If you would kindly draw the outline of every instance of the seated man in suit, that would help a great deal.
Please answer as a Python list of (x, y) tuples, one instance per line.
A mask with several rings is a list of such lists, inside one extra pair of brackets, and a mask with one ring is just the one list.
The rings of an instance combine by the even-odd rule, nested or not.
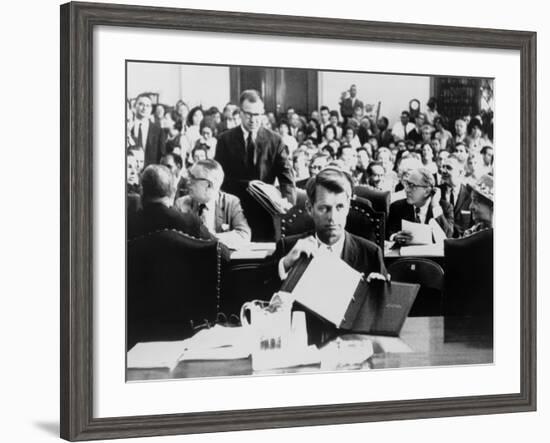
[(142, 193), (141, 197), (142, 209), (133, 215), (129, 214), (127, 230), (128, 239), (134, 238), (165, 229), (173, 229), (187, 234), (197, 238), (207, 239), (214, 239), (198, 217), (192, 214), (183, 214), (172, 207), (176, 190), (176, 184), (172, 172), (164, 165), (149, 165), (144, 169), (141, 180)]
[(317, 253), (328, 253), (337, 254), (349, 265), (370, 278), (385, 279), (386, 272), (381, 249), (374, 243), (346, 232), (345, 227), (350, 206), (353, 184), (350, 176), (343, 171), (332, 167), (327, 167), (308, 182), (307, 189), (308, 200), (306, 204), (306, 209), (313, 219), (315, 231), (299, 235), (287, 237), (278, 242), (274, 256), (278, 269), (279, 276), (283, 281), (291, 269), (302, 255), (310, 256)]
[[(308, 181), (306, 209), (313, 219), (314, 225), (314, 232), (309, 232), (299, 235), (287, 237), (278, 242), (274, 256), (274, 271), (277, 285), (287, 278), (288, 274), (302, 255), (309, 256), (316, 254), (335, 254), (351, 267), (367, 276), (367, 281), (374, 279), (384, 280), (388, 278), (383, 260), (382, 251), (375, 243), (349, 233), (345, 229), (352, 193), (352, 181), (350, 176), (343, 171), (329, 166)], [(309, 343), (320, 344), (337, 334), (337, 329), (332, 325), (310, 314), (306, 314)], [(331, 297), (339, 294), (330, 294)]]
[(454, 214), (454, 228), (453, 237), (457, 238), (462, 236), (465, 230), (470, 227), (472, 223), (470, 210), (471, 198), (469, 190), (464, 182), (465, 176), (465, 163), (458, 155), (452, 154), (441, 162), (441, 176), (442, 184), (439, 186), (441, 190), (441, 199), (448, 202), (452, 205)]
[(402, 246), (410, 244), (413, 239), (410, 232), (402, 229), (402, 220), (424, 224), (428, 224), (431, 219), (435, 219), (448, 238), (452, 235), (454, 222), (452, 207), (448, 202), (440, 200), (441, 192), (435, 185), (434, 177), (429, 169), (423, 167), (414, 170), (409, 173), (404, 181), (406, 198), (398, 200), (391, 204), (388, 219), (388, 235), (390, 239), (395, 241)]
[(224, 179), (224, 173), (222, 167), (217, 161), (210, 159), (204, 159), (194, 164), (189, 171), (189, 194), (176, 200), (174, 207), (183, 213), (190, 213), (198, 216), (212, 235), (228, 246), (236, 249), (239, 245), (250, 242), (251, 231), (241, 207), (240, 200), (235, 196), (219, 191)]

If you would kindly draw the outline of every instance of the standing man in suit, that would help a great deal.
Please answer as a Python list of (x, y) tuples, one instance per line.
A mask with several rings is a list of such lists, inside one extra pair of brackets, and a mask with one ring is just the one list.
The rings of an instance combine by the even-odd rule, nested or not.
[(452, 236), (454, 223), (452, 206), (447, 202), (440, 199), (441, 195), (441, 191), (435, 187), (435, 181), (433, 175), (429, 169), (422, 167), (410, 172), (403, 181), (405, 189), (406, 198), (398, 200), (391, 204), (388, 219), (388, 234), (390, 239), (402, 246), (410, 244), (413, 239), (410, 231), (401, 230), (402, 220), (424, 224), (428, 224), (431, 219), (435, 219), (447, 237)]
[(457, 238), (462, 236), (465, 230), (469, 228), (472, 224), (470, 208), (471, 200), (470, 192), (464, 182), (465, 174), (465, 163), (459, 156), (452, 154), (442, 161), (441, 168), (441, 177), (442, 183), (440, 186), (442, 200), (449, 202), (453, 206), (454, 216), (454, 228), (453, 237)]
[(174, 208), (184, 213), (191, 213), (199, 217), (211, 234), (229, 247), (237, 249), (241, 245), (250, 241), (251, 231), (242, 209), (240, 201), (236, 196), (220, 191), (221, 186), (224, 179), (224, 172), (221, 166), (217, 161), (209, 159), (199, 161), (193, 165), (189, 171), (189, 194), (175, 200)]
[(151, 118), (152, 108), (152, 99), (148, 94), (142, 93), (137, 96), (135, 108), (135, 119), (131, 131), (132, 137), (137, 145), (143, 147), (145, 154), (145, 166), (152, 164), (158, 163), (165, 152), (165, 144), (164, 133), (160, 126), (154, 123)]
[(244, 90), (240, 98), (240, 112), (241, 124), (237, 127), (228, 130), (220, 135), (217, 146), (215, 159), (220, 163), (225, 173), (225, 179), (221, 189), (240, 198), (246, 215), (252, 229), (253, 240), (273, 240), (274, 232), (271, 216), (245, 191), (250, 180), (260, 180), (271, 185), (278, 181), (282, 196), (294, 204), (296, 199), (295, 179), (287, 149), (279, 135), (261, 125), (264, 109), (264, 103), (258, 92), (254, 90)]
[(357, 98), (357, 88), (355, 84), (350, 85), (349, 93), (345, 94), (349, 96), (344, 97), (340, 103), (340, 112), (344, 120), (344, 126), (346, 126), (348, 119), (353, 118), (355, 108), (358, 107), (364, 109), (364, 105), (362, 101)]

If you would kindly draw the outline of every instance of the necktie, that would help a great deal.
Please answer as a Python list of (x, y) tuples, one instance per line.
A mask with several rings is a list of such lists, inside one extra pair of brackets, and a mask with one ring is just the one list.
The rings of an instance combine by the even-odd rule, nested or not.
[(252, 169), (254, 165), (255, 144), (252, 138), (252, 134), (253, 133), (249, 132), (247, 140), (246, 152), (247, 156), (247, 166)]
[(451, 189), (450, 194), (449, 202), (453, 207), (455, 204), (455, 202), (454, 189)]
[(202, 203), (203, 204), (199, 204), (198, 211), (198, 215), (202, 222), (206, 225), (206, 216), (205, 211), (206, 213), (207, 208), (206, 204)]
[(415, 207), (415, 222), (417, 223), (421, 223), (420, 214), (420, 209), (419, 207)]
[(406, 140), (407, 138), (407, 125), (404, 125), (403, 127), (404, 135), (403, 140)]
[(145, 148), (143, 141), (142, 124), (143, 123), (138, 123), (138, 142), (141, 146), (144, 150)]

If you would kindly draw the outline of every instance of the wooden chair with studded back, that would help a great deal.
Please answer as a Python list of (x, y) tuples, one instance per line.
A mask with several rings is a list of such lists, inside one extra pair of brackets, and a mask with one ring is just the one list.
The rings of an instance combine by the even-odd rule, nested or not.
[(387, 218), (391, 201), (391, 195), (390, 191), (381, 191), (377, 190), (365, 185), (358, 185), (354, 187), (354, 194), (359, 197), (369, 200), (371, 202), (373, 209), (379, 212), (383, 212)]
[[(349, 232), (372, 241), (381, 247), (383, 251), (384, 246), (385, 230), (385, 217), (383, 213), (374, 210), (368, 201), (359, 197), (356, 197), (351, 200), (349, 213), (347, 218), (346, 229)], [(314, 225), (313, 220), (305, 208), (295, 206), (277, 220), (275, 224), (276, 240), (289, 236), (303, 233), (314, 230)]]
[(198, 325), (208, 322), (215, 322), (220, 309), (222, 281), (228, 261), (229, 254), (226, 247), (214, 240), (200, 240), (175, 230), (164, 230), (151, 233), (127, 242), (127, 349), (131, 349), (137, 342), (180, 340), (192, 335)]
[(493, 274), (493, 229), (487, 229), (460, 239), (447, 239), (444, 244), (445, 266), (446, 271), (444, 299), (445, 321), (445, 334), (446, 340), (451, 341), (455, 337), (464, 338), (465, 334), (486, 341), (492, 342), (493, 332), (493, 299), (494, 295)]
[(410, 311), (409, 316), (439, 316), (443, 314), (444, 271), (440, 265), (431, 260), (417, 257), (408, 257), (397, 260), (388, 267), (388, 272), (391, 276), (392, 281), (408, 283), (413, 283), (420, 284), (420, 290)]

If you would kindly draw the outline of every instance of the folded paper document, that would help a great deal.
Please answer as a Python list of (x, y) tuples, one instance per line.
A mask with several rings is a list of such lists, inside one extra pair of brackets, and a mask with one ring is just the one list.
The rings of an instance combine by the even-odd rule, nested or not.
[(412, 237), (410, 244), (417, 245), (431, 244), (433, 241), (432, 227), (428, 224), (424, 224), (411, 222), (403, 219), (402, 222), (402, 230), (407, 231), (411, 233)]
[(293, 205), (285, 198), (283, 198), (279, 190), (274, 186), (263, 182), (259, 180), (253, 180), (249, 182), (247, 190), (258, 203), (272, 215), (281, 214), (285, 214)]
[(330, 254), (306, 258), (301, 258), (293, 268), (288, 276), (282, 289), (291, 292), (295, 300), (309, 311), (331, 323), (340, 329), (363, 333), (398, 336), (404, 322), (411, 308), (420, 287), (418, 284), (413, 284), (375, 280), (367, 282), (365, 277), (342, 260)]

